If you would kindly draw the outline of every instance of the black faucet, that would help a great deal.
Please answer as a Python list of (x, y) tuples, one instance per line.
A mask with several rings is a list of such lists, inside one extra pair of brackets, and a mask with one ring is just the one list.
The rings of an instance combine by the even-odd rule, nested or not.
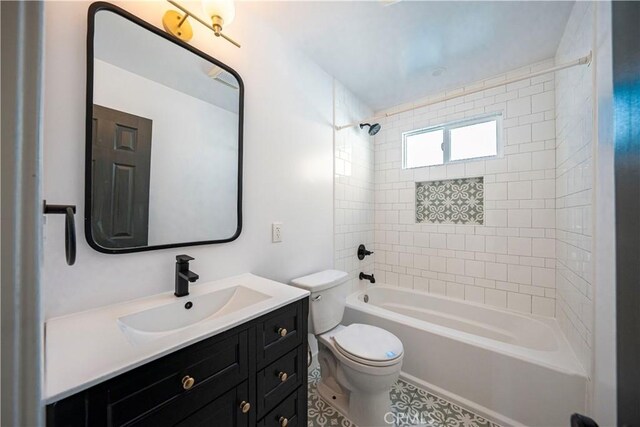
[(375, 284), (375, 278), (373, 273), (369, 275), (362, 272), (360, 272), (359, 277), (360, 280), (368, 280), (371, 282), (369, 283)]
[(185, 254), (176, 256), (175, 279), (175, 291), (174, 293), (176, 297), (181, 297), (189, 295), (189, 282), (194, 282), (199, 279), (199, 275), (189, 270), (189, 261), (193, 260), (195, 259)]

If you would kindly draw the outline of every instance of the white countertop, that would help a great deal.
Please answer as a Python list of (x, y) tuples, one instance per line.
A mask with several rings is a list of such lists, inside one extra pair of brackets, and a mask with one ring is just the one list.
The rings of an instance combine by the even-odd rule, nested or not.
[[(151, 341), (140, 343), (133, 343), (118, 326), (118, 319), (129, 314), (176, 302), (172, 291), (165, 293), (48, 320), (45, 324), (45, 368), (44, 401), (48, 404), (69, 396), (137, 367), (192, 344), (225, 331), (309, 295), (307, 291), (249, 274), (237, 276), (212, 282), (190, 285), (190, 298), (226, 288), (240, 285), (270, 295), (268, 299), (221, 317), (202, 321)], [(188, 301), (189, 297), (183, 297), (184, 301)]]

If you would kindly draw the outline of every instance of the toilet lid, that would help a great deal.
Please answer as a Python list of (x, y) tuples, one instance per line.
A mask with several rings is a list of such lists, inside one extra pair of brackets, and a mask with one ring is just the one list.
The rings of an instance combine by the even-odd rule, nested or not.
[(341, 330), (333, 336), (333, 340), (342, 352), (347, 356), (351, 355), (365, 362), (388, 362), (399, 358), (403, 353), (403, 346), (401, 341), (393, 334), (381, 328), (369, 325), (361, 324), (353, 324)]

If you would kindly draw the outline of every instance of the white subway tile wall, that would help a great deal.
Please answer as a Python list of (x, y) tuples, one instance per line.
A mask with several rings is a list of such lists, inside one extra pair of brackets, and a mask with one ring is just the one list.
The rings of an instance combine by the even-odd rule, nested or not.
[[(555, 312), (555, 270), (556, 266), (555, 225), (556, 190), (555, 185), (555, 81), (552, 73), (418, 109), (384, 119), (381, 123), (382, 129), (375, 138), (375, 273), (379, 282), (520, 311), (553, 317)], [(500, 111), (503, 115), (504, 157), (414, 169), (402, 170), (402, 132), (485, 114)], [(484, 176), (485, 196), (485, 222), (484, 226), (417, 224), (415, 217), (415, 199), (412, 194), (416, 182), (470, 177)], [(463, 89), (492, 84), (511, 77), (553, 66), (554, 62), (550, 59), (489, 80), (471, 84)], [(462, 90), (462, 88), (416, 101), (417, 104)]]
[[(374, 254), (366, 257), (361, 262), (357, 257), (358, 244), (364, 244), (370, 251), (374, 248), (374, 159), (373, 138), (368, 135), (367, 131), (356, 127), (334, 132), (335, 141), (334, 176), (334, 268), (348, 272), (352, 291), (364, 285), (358, 279), (359, 272), (372, 273), (374, 269)], [(339, 125), (352, 122), (371, 115), (372, 111), (367, 107), (340, 83), (335, 80), (334, 113), (334, 122)]]
[[(591, 370), (591, 360), (593, 313), (592, 208), (593, 162), (593, 118), (592, 99), (593, 87), (591, 67), (575, 67), (558, 72), (556, 76), (556, 120), (557, 136), (556, 159), (556, 214), (557, 236), (556, 245), (557, 267), (556, 273), (557, 293), (557, 303), (556, 316), (561, 327), (587, 372)], [(594, 4), (590, 2), (577, 2), (574, 6), (556, 54), (556, 63), (565, 62), (587, 54), (591, 49)]]

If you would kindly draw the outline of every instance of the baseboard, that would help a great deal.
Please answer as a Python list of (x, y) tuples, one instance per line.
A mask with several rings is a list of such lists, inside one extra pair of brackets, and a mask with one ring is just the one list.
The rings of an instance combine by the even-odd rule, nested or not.
[(516, 421), (476, 403), (418, 378), (402, 371), (399, 377), (408, 383), (442, 397), (451, 402), (460, 406), (468, 409), (478, 415), (488, 420), (506, 427), (508, 426), (519, 427), (524, 426), (523, 424)]

